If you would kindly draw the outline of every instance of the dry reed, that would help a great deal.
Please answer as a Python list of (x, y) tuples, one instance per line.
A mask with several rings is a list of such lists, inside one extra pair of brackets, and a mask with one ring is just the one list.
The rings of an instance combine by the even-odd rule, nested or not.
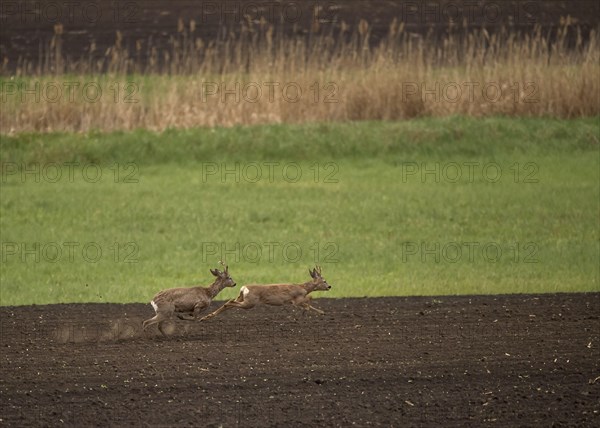
[(19, 63), (15, 74), (2, 79), (2, 99), (1, 132), (48, 131), (128, 130), (138, 128), (161, 130), (171, 127), (225, 126), (272, 123), (290, 123), (365, 120), (395, 120), (425, 116), (470, 115), (547, 116), (565, 118), (599, 115), (600, 111), (600, 50), (598, 33), (592, 30), (586, 42), (566, 18), (552, 39), (539, 28), (528, 34), (517, 34), (506, 29), (490, 34), (484, 29), (468, 31), (451, 27), (441, 40), (406, 32), (402, 23), (393, 22), (386, 37), (376, 45), (370, 42), (371, 30), (364, 20), (352, 32), (344, 23), (335, 35), (314, 33), (301, 37), (275, 36), (273, 27), (265, 23), (245, 23), (240, 30), (221, 39), (206, 42), (195, 36), (196, 23), (181, 21), (167, 48), (160, 50), (145, 41), (136, 40), (134, 53), (125, 49), (122, 35), (117, 31), (114, 45), (100, 56), (93, 45), (87, 58), (73, 60), (64, 55), (62, 44), (62, 26), (55, 27), (55, 36), (37, 64)]

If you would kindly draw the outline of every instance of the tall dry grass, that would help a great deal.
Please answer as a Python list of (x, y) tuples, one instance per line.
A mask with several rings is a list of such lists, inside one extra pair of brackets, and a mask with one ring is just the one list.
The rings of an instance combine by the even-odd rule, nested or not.
[[(287, 122), (374, 120), (396, 120), (424, 116), (471, 115), (549, 116), (564, 118), (599, 115), (600, 111), (600, 48), (598, 32), (592, 31), (586, 42), (566, 18), (557, 32), (550, 37), (538, 28), (528, 34), (519, 34), (505, 29), (490, 35), (485, 29), (470, 31), (451, 26), (443, 39), (407, 33), (402, 23), (393, 22), (386, 38), (376, 45), (370, 42), (371, 31), (367, 22), (361, 21), (357, 28), (350, 29), (343, 22), (339, 32), (323, 34), (317, 29), (309, 35), (294, 38), (278, 36), (271, 25), (246, 23), (237, 33), (207, 43), (195, 36), (195, 23), (181, 21), (168, 46), (161, 50), (139, 39), (133, 51), (127, 50), (121, 34), (117, 33), (114, 46), (100, 54), (91, 45), (89, 57), (73, 60), (62, 50), (62, 26), (55, 27), (55, 36), (36, 65), (20, 62), (14, 75), (2, 78), (2, 99), (1, 132), (110, 130), (142, 128), (161, 130), (171, 127), (222, 126)], [(86, 99), (82, 91), (84, 85), (92, 86)], [(94, 88), (101, 88), (100, 98)]]

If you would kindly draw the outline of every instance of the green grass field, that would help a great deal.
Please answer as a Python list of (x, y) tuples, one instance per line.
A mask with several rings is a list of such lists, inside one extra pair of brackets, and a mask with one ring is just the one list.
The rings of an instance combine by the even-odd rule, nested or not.
[[(600, 258), (599, 223), (600, 170), (598, 118), (570, 120), (450, 117), (390, 123), (375, 122), (294, 126), (284, 125), (221, 129), (171, 130), (158, 135), (147, 131), (105, 134), (32, 134), (1, 137), (1, 305), (70, 302), (146, 302), (161, 288), (211, 283), (210, 269), (226, 258), (236, 283), (305, 282), (309, 265), (322, 264), (324, 276), (333, 287), (326, 297), (600, 291), (598, 262)], [(240, 287), (221, 293), (220, 298), (234, 297)]]

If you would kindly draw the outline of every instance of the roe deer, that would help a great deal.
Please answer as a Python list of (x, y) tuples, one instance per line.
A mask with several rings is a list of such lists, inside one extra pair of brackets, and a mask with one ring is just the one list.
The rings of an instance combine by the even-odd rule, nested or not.
[(152, 325), (158, 323), (158, 328), (163, 335), (166, 335), (162, 327), (163, 322), (170, 319), (175, 315), (180, 319), (185, 320), (197, 320), (200, 313), (210, 305), (214, 297), (226, 287), (233, 287), (237, 285), (229, 275), (228, 270), (228, 266), (225, 266), (225, 270), (222, 272), (217, 269), (209, 271), (217, 278), (209, 287), (196, 286), (198, 287), (175, 288), (159, 291), (152, 300), (151, 304), (157, 314), (153, 318), (143, 321), (143, 330)]
[(302, 284), (282, 284), (260, 285), (248, 285), (241, 287), (239, 296), (235, 299), (230, 300), (214, 312), (203, 317), (201, 321), (209, 319), (228, 309), (235, 308), (250, 309), (260, 303), (275, 306), (282, 306), (288, 304), (301, 307), (306, 311), (311, 309), (321, 314), (325, 313), (309, 304), (311, 297), (309, 293), (318, 290), (329, 290), (331, 287), (321, 275), (321, 268), (317, 266), (315, 269), (308, 271), (313, 280)]

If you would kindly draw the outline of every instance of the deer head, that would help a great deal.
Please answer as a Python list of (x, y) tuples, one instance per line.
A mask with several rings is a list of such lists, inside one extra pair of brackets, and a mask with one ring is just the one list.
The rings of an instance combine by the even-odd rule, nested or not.
[(321, 275), (321, 267), (316, 265), (315, 269), (309, 270), (309, 274), (313, 279), (313, 281), (312, 281), (315, 286), (315, 290), (321, 290), (323, 291), (331, 289), (331, 287), (327, 282)]
[(221, 287), (232, 287), (237, 286), (235, 282), (230, 276), (228, 272), (228, 267), (222, 263), (225, 267), (224, 271), (219, 271), (219, 269), (210, 269), (210, 271), (216, 278), (215, 283)]

